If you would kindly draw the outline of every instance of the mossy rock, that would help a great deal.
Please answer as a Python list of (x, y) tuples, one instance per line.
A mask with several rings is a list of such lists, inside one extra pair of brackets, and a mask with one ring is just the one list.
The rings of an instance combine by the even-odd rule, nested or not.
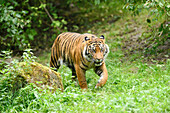
[(50, 90), (50, 91), (54, 92), (56, 89), (60, 89), (62, 91), (64, 90), (61, 77), (60, 74), (52, 70), (48, 67), (44, 66), (43, 65), (36, 62), (29, 63), (27, 62), (20, 62), (18, 65), (20, 69), (19, 68), (19, 72), (20, 74), (18, 75), (25, 79), (26, 82), (29, 83), (33, 83), (37, 85), (37, 86), (42, 88), (45, 89), (49, 88)]

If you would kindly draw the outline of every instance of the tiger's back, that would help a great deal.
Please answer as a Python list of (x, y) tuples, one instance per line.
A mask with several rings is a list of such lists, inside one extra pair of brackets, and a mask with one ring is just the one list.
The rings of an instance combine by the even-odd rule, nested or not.
[(51, 59), (50, 62), (50, 67), (54, 67), (58, 69), (60, 66), (61, 65), (65, 64), (66, 65), (70, 68), (74, 68), (74, 64), (73, 63), (75, 62), (77, 53), (77, 50), (76, 50), (79, 45), (79, 43), (83, 41), (83, 36), (84, 36), (83, 34), (75, 33), (65, 32), (67, 33), (63, 33), (58, 36), (55, 41), (52, 47)]

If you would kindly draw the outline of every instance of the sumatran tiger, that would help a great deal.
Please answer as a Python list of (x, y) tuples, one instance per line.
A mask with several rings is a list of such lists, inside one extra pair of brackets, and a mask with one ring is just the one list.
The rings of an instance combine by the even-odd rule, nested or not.
[(66, 32), (59, 35), (58, 36), (55, 40), (52, 47), (50, 63), (50, 67), (52, 67), (55, 71), (63, 64), (64, 64), (69, 67), (72, 71), (72, 78), (74, 81), (77, 77), (80, 87), (83, 89), (88, 89), (85, 74), (86, 70), (93, 68), (96, 74), (100, 76), (100, 78), (98, 81), (98, 82), (95, 87), (98, 88), (96, 87), (104, 86), (108, 78), (108, 74), (105, 63), (104, 61), (107, 56), (109, 52), (109, 48), (107, 44), (105, 44), (105, 39), (103, 35), (99, 36), (101, 37), (99, 38), (92, 34), (82, 34), (76, 33)]

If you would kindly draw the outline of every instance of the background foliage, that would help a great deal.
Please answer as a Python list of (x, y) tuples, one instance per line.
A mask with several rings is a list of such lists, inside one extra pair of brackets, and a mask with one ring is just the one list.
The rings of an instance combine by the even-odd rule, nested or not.
[[(24, 0), (26, 1), (18, 0), (2, 0), (0, 6), (0, 25), (1, 23), (0, 32), (0, 42), (2, 50), (12, 50), (17, 52), (22, 50), (30, 46), (36, 50), (41, 49), (50, 48), (54, 40), (59, 33), (66, 31), (71, 31), (80, 32), (87, 27), (90, 28), (90, 23), (98, 21), (103, 20), (103, 21), (109, 17), (115, 17), (118, 11), (117, 9), (121, 7), (119, 4), (123, 1), (115, 2), (111, 2), (111, 3), (106, 0), (105, 1), (99, 0), (95, 0), (92, 2), (91, 0), (87, 1), (77, 0), (52, 0), (48, 1), (44, 0)], [(113, 5), (118, 7), (112, 8)], [(112, 11), (114, 11), (114, 16)]]
[[(125, 3), (124, 8), (130, 10), (135, 16), (141, 14), (139, 13), (143, 11), (142, 10), (146, 9), (148, 14), (146, 18), (147, 24), (148, 22), (148, 30), (152, 33), (148, 33), (144, 32), (143, 34), (143, 38), (144, 37), (142, 41), (145, 41), (145, 45), (143, 42), (142, 44), (144, 48), (145, 49), (141, 49), (144, 51), (145, 56), (155, 55), (157, 56), (162, 53), (167, 54), (168, 54), (169, 49), (168, 49), (170, 46), (170, 41), (169, 36), (170, 38), (169, 29), (169, 21), (168, 17), (170, 16), (170, 2), (166, 0), (130, 0), (126, 0), (126, 5)], [(153, 23), (160, 23), (154, 25)], [(137, 46), (136, 48), (138, 48)], [(161, 57), (163, 57), (162, 55)], [(168, 55), (167, 57), (169, 57)]]

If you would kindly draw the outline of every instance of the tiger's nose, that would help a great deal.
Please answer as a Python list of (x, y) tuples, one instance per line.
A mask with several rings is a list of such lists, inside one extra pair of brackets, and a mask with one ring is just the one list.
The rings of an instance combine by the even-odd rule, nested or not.
[(97, 57), (96, 62), (102, 62), (104, 60), (102, 59), (98, 59)]

